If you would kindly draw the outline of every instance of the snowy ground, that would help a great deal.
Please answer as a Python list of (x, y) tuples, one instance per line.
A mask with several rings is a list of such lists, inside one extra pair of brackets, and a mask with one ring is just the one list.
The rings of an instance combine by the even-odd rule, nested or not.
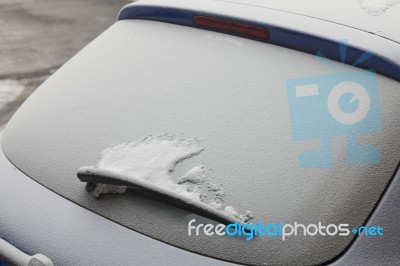
[(15, 100), (22, 92), (24, 90), (25, 86), (19, 82), (14, 80), (0, 80), (0, 107), (3, 106), (9, 102), (11, 102)]
[(11, 79), (6, 79), (0, 80), (0, 128), (5, 126), (5, 125), (15, 112), (18, 108), (30, 95), (39, 85), (47, 79), (48, 75), (43, 76), (39, 76), (22, 79), (15, 80)]
[(50, 75), (87, 44), (115, 22), (118, 11), (129, 1), (123, 0), (72, 0), (68, 1), (56, 0), (0, 0), (0, 7), (0, 128), (4, 126), (25, 99)]

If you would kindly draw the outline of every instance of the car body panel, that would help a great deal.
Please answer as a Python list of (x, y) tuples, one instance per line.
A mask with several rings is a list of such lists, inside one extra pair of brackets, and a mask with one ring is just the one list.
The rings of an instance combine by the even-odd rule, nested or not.
[[(334, 153), (334, 167), (330, 169), (302, 169), (298, 167), (298, 157), (302, 150), (318, 147), (319, 140), (295, 141), (292, 137), (288, 94), (286, 90), (286, 80), (311, 75), (328, 75), (345, 72), (358, 76), (360, 69), (336, 62), (336, 68), (321, 63), (314, 56), (284, 48), (238, 37), (212, 32), (216, 38), (208, 38), (210, 31), (157, 22), (140, 20), (124, 20), (118, 22), (46, 81), (17, 112), (5, 130), (2, 146), (10, 160), (35, 180), (65, 197), (130, 228), (177, 246), (210, 256), (248, 264), (271, 263), (299, 261), (301, 255), (303, 263), (320, 263), (333, 258), (347, 246), (353, 237), (319, 238), (298, 238), (286, 242), (271, 238), (258, 239), (249, 243), (243, 240), (201, 236), (188, 237), (186, 227), (191, 213), (163, 203), (136, 196), (132, 193), (98, 200), (84, 190), (84, 185), (76, 177), (77, 168), (86, 165), (95, 165), (100, 152), (111, 145), (138, 140), (149, 135), (173, 134), (182, 137), (203, 139), (205, 152), (181, 164), (175, 174), (184, 174), (185, 167), (204, 163), (213, 169), (213, 175), (217, 176), (227, 192), (226, 204), (235, 206), (242, 212), (253, 211), (257, 220), (293, 222), (299, 220), (306, 222), (344, 222), (357, 226), (362, 225), (379, 198), (398, 164), (398, 144), (397, 124), (393, 123), (399, 94), (397, 82), (382, 76), (377, 76), (384, 131), (366, 133), (364, 140), (379, 147), (384, 156), (381, 164), (349, 165), (344, 158), (346, 138), (339, 138)], [(138, 52), (145, 47), (151, 50), (152, 54), (127, 52), (131, 49)], [(255, 68), (247, 69), (241, 64), (251, 59)], [(353, 214), (349, 206), (365, 206)], [(177, 58), (173, 49), (185, 55)], [(363, 71), (365, 75), (374, 77), (373, 73)], [(218, 79), (227, 75), (230, 79)], [(273, 253), (269, 248), (281, 251)], [(224, 122), (224, 127), (217, 129)]]
[(383, 0), (379, 1), (371, 0), (356, 0), (352, 1), (344, 0), (329, 1), (309, 0), (298, 1), (294, 0), (287, 0), (283, 1), (275, 0), (270, 0), (266, 1), (260, 0), (252, 0), (248, 1), (238, 0), (226, 0), (229, 2), (274, 9), (289, 12), (340, 24), (361, 30), (369, 33), (375, 35), (400, 43), (400, 29), (396, 22), (400, 13), (400, 2), (395, 0)]
[(333, 266), (348, 265), (378, 265), (387, 266), (398, 265), (400, 261), (400, 232), (399, 228), (400, 214), (400, 174), (398, 170), (379, 203), (366, 224), (368, 226), (374, 226), (381, 225), (384, 229), (384, 237), (359, 236), (339, 258), (332, 264)]
[[(119, 197), (108, 197), (101, 201), (93, 199), (76, 177), (76, 170), (82, 165), (95, 165), (100, 152), (111, 145), (139, 139), (149, 135), (174, 134), (183, 137), (200, 137), (207, 145), (208, 153), (183, 165), (208, 162), (229, 190), (228, 199), (241, 209), (256, 208), (256, 218), (266, 220), (302, 221), (345, 222), (355, 226), (364, 224), (390, 181), (399, 161), (398, 108), (398, 82), (371, 72), (335, 62), (325, 65), (311, 55), (276, 46), (225, 34), (146, 20), (160, 20), (144, 15), (133, 20), (121, 20), (76, 56), (43, 84), (15, 115), (6, 129), (2, 145), (9, 159), (30, 177), (59, 194), (113, 221), (167, 243), (204, 255), (241, 263), (256, 264), (322, 263), (333, 261), (344, 252), (354, 238), (317, 239), (301, 238), (285, 243), (277, 241), (248, 243), (236, 239), (231, 241), (220, 238), (188, 238), (186, 225), (189, 219), (197, 216), (169, 205), (130, 194)], [(383, 132), (370, 132), (361, 139), (378, 146), (383, 152), (383, 163), (379, 165), (347, 165), (342, 157), (346, 150), (346, 140), (340, 137), (335, 140), (334, 161), (335, 174), (328, 169), (297, 170), (297, 154), (307, 147), (318, 147), (319, 141), (294, 142), (290, 128), (291, 85), (293, 81), (316, 80), (325, 74), (348, 79), (349, 73), (359, 77), (366, 75), (376, 81), (382, 117), (382, 125), (378, 123), (372, 131), (384, 128)], [(398, 67), (398, 43), (349, 27), (323, 21), (316, 21), (312, 18), (244, 5), (234, 5), (220, 1), (209, 1), (204, 5), (174, 1), (145, 1), (134, 4), (155, 5), (200, 10), (211, 13), (218, 7), (219, 13), (227, 17), (236, 16), (242, 20), (261, 22), (267, 21), (294, 30), (300, 25), (305, 25), (298, 33), (310, 32), (340, 49), (340, 39), (348, 39), (348, 44), (360, 53), (370, 48), (377, 57), (389, 60), (395, 72)], [(197, 51), (196, 42), (219, 49), (219, 54), (205, 53), (201, 61), (191, 56)], [(224, 63), (235, 67), (227, 84), (216, 84), (212, 82), (225, 73)], [(174, 42), (184, 42), (189, 50), (176, 66), (174, 54), (186, 51), (175, 47)], [(19, 235), (8, 235), (10, 242), (29, 244)], [(249, 55), (254, 58), (253, 63), (238, 68), (236, 59), (246, 61)], [(254, 182), (243, 177), (250, 174), (265, 177)], [(229, 57), (227, 53), (216, 62), (211, 59), (230, 50), (234, 56)], [(154, 54), (134, 53), (143, 49), (152, 49)], [(181, 39), (178, 34), (167, 34), (171, 30), (189, 37)], [(45, 248), (33, 251), (43, 253), (51, 258)], [(241, 77), (251, 80), (251, 86), (245, 84)], [(5, 232), (12, 231), (10, 218)], [(260, 123), (253, 123), (249, 117), (255, 117)], [(158, 245), (162, 242), (149, 242), (149, 246)], [(157, 47), (156, 42), (160, 42), (167, 47)], [(249, 172), (244, 171), (249, 165), (254, 168)], [(108, 220), (114, 226), (129, 230)], [(256, 61), (262, 54), (264, 62)], [(185, 173), (180, 167), (176, 174)], [(265, 53), (251, 53), (265, 49)], [(122, 245), (115, 239), (114, 246)], [(176, 84), (186, 84), (184, 89)], [(264, 194), (259, 191), (265, 185)], [(151, 264), (158, 261), (158, 256)]]

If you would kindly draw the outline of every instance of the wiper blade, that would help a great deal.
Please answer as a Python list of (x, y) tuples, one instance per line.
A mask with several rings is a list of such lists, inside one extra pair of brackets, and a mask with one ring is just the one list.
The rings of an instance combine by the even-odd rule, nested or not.
[[(217, 209), (198, 200), (195, 200), (159, 186), (153, 184), (140, 178), (111, 170), (107, 169), (90, 166), (85, 166), (78, 169), (77, 176), (83, 182), (102, 184), (106, 184), (124, 186), (134, 188), (150, 194), (167, 202), (199, 215), (221, 223), (226, 225), (236, 223), (242, 225), (246, 224), (243, 221), (226, 212)], [(247, 231), (250, 230), (247, 225), (244, 229)]]

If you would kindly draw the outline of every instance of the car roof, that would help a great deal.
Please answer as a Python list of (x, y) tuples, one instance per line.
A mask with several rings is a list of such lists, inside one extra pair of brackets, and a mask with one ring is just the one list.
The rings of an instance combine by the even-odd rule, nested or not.
[[(215, 17), (247, 23), (267, 28), (270, 34), (269, 39), (265, 42), (313, 54), (320, 54), (327, 58), (365, 69), (372, 69), (379, 73), (400, 81), (400, 44), (393, 40), (372, 34), (364, 30), (355, 28), (351, 25), (342, 24), (321, 19), (304, 14), (284, 11), (267, 8), (270, 4), (255, 5), (258, 1), (247, 2), (239, 1), (206, 0), (200, 1), (165, 0), (142, 0), (130, 4), (124, 7), (119, 14), (118, 20), (133, 19), (141, 19), (152, 20), (183, 25), (193, 27), (199, 27), (193, 20), (194, 16), (203, 15), (210, 17)], [(339, 46), (346, 46), (347, 54), (345, 59), (339, 51)], [(360, 58), (367, 56), (374, 55), (368, 60), (364, 59), (360, 64)], [(324, 8), (320, 5), (314, 10), (321, 10)]]
[(224, 0), (224, 2), (237, 3), (263, 8), (268, 8), (293, 13), (311, 17), (344, 25), (362, 30), (374, 35), (377, 35), (391, 40), (400, 43), (400, 28), (396, 23), (400, 10), (400, 1), (396, 0), (383, 0), (379, 1), (369, 0), (339, 0), (331, 1), (309, 0), (270, 0), (266, 1), (260, 0)]

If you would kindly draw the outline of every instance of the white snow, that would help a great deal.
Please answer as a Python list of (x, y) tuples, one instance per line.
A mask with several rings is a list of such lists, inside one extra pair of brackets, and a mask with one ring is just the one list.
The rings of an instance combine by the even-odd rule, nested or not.
[(18, 82), (18, 81), (6, 79), (7, 80), (0, 80), (0, 110), (6, 103), (11, 102), (17, 98), (22, 92), (24, 90), (25, 86)]
[(237, 218), (245, 222), (246, 222), (253, 218), (253, 212), (249, 211), (245, 212), (247, 213), (242, 215), (237, 212), (233, 206), (226, 206), (224, 209), (224, 211)]
[[(157, 137), (149, 136), (138, 141), (134, 141), (113, 146), (106, 149), (101, 153), (101, 158), (97, 166), (103, 168), (111, 170), (140, 178), (186, 197), (206, 203), (216, 208), (227, 212), (242, 220), (246, 221), (251, 218), (250, 211), (245, 215), (241, 215), (231, 206), (223, 207), (224, 189), (208, 174), (203, 165), (197, 165), (192, 168), (176, 182), (171, 176), (177, 164), (201, 153), (205, 149), (200, 145), (200, 141), (196, 139), (182, 139), (169, 135), (165, 135)], [(125, 193), (126, 187), (101, 184), (96, 187), (94, 194), (96, 196), (105, 193)]]
[[(152, 183), (163, 187), (175, 192), (194, 199), (200, 200), (200, 193), (194, 190), (189, 191), (187, 185), (179, 185), (175, 183), (170, 175), (173, 171), (176, 164), (182, 161), (200, 153), (204, 149), (197, 144), (198, 141), (194, 139), (190, 140), (176, 139), (170, 136), (153, 137), (149, 136), (136, 142), (128, 142), (105, 149), (102, 153), (100, 162), (98, 163), (98, 167), (112, 170), (140, 178)], [(112, 191), (97, 191), (97, 193), (106, 192), (110, 193)], [(103, 185), (101, 188), (104, 189)]]
[(360, 0), (361, 7), (365, 10), (370, 14), (373, 15), (380, 15), (387, 11), (388, 9), (396, 4), (400, 3), (400, 0)]
[(204, 166), (200, 165), (198, 166), (197, 166), (188, 171), (178, 182), (178, 184), (181, 184), (186, 182), (195, 183), (201, 183), (201, 182), (206, 180), (207, 178), (204, 168)]

